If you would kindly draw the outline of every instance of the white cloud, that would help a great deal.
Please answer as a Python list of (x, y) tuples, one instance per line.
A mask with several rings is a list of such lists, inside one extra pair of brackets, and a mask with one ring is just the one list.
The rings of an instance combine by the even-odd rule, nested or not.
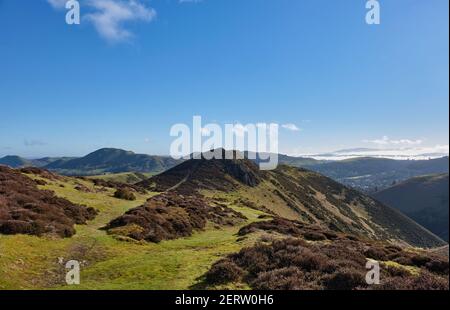
[[(139, 21), (144, 22), (150, 22), (156, 18), (156, 12), (154, 9), (143, 4), (141, 0), (80, 0), (80, 4), (82, 12), (88, 12), (83, 15), (83, 20), (92, 23), (100, 36), (111, 42), (121, 42), (133, 37), (133, 33), (124, 26), (128, 22), (135, 22)], [(67, 0), (46, 0), (53, 7), (57, 9), (64, 9)]]
[(370, 140), (366, 139), (362, 141), (365, 143), (369, 143), (374, 144), (379, 146), (396, 145), (410, 145), (408, 146), (415, 145), (419, 145), (423, 143), (423, 140), (418, 139), (418, 140), (403, 139), (399, 139), (395, 140), (391, 139), (387, 136), (383, 136), (383, 137), (379, 139)]
[(124, 28), (124, 22), (135, 21), (151, 22), (156, 16), (156, 12), (154, 9), (147, 7), (135, 0), (124, 1), (110, 0), (90, 0), (89, 3), (92, 8), (96, 9), (96, 12), (87, 14), (84, 18), (92, 23), (101, 36), (110, 41), (122, 41), (132, 37), (133, 34), (128, 30)]
[(300, 131), (300, 128), (295, 125), (296, 124), (289, 123), (288, 124), (284, 124), (283, 123), (282, 128), (292, 131)]
[(27, 147), (42, 146), (47, 144), (46, 142), (39, 140), (34, 139), (28, 140), (30, 139), (24, 139), (24, 145)]
[(386, 158), (404, 160), (408, 159), (413, 160), (437, 158), (449, 155), (449, 144), (442, 145), (438, 144), (433, 146), (398, 147), (386, 148), (357, 148), (319, 154), (311, 152), (306, 153), (304, 148), (302, 149), (297, 149), (291, 152), (288, 152), (289, 155), (307, 157), (324, 160), (343, 160), (351, 158), (366, 157)]
[(65, 8), (65, 4), (66, 4), (68, 0), (47, 0), (48, 3), (53, 7), (57, 9), (60, 9)]

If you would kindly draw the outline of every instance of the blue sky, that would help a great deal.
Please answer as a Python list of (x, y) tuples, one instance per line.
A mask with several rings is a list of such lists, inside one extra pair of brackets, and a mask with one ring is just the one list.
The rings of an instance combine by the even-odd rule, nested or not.
[[(57, 0), (0, 0), (0, 155), (13, 154), (30, 157), (85, 154), (101, 147), (117, 147), (150, 154), (168, 154), (170, 142), (169, 129), (175, 123), (192, 123), (192, 115), (202, 115), (204, 122), (241, 123), (273, 122), (296, 125), (300, 130), (280, 129), (280, 151), (291, 154), (309, 154), (356, 147), (391, 149), (413, 148), (428, 151), (448, 149), (449, 109), (449, 84), (448, 0), (381, 0), (381, 25), (370, 26), (365, 23), (365, 0), (214, 0), (192, 1), (166, 0), (81, 0), (81, 25), (65, 24), (65, 10)], [(112, 10), (118, 4), (124, 11)]]

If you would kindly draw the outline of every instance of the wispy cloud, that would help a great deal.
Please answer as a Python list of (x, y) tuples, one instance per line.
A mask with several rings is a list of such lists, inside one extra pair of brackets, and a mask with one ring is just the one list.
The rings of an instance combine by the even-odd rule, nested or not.
[(298, 131), (302, 130), (296, 125), (291, 123), (287, 123), (289, 124), (285, 124), (281, 125), (282, 128), (292, 131)]
[(86, 15), (85, 19), (93, 23), (94, 26), (100, 35), (106, 39), (114, 42), (126, 40), (133, 36), (132, 32), (131, 32), (124, 27), (124, 22), (137, 21), (151, 22), (156, 16), (156, 12), (154, 9), (147, 7), (139, 2), (134, 0), (125, 1), (109, 0), (91, 0), (87, 3), (97, 11)]
[(68, 0), (47, 0), (48, 3), (53, 7), (57, 9), (61, 9), (64, 8)]
[(48, 144), (45, 142), (40, 140), (30, 139), (30, 140), (28, 139), (24, 139), (24, 145), (28, 147), (38, 146), (42, 146)]
[[(80, 0), (80, 3), (82, 10), (87, 12), (82, 18), (93, 25), (101, 37), (111, 42), (120, 42), (125, 41), (133, 37), (134, 34), (128, 29), (126, 28), (126, 24), (130, 22), (152, 22), (156, 17), (156, 11), (152, 8), (144, 4), (139, 0)], [(50, 5), (57, 9), (63, 9), (65, 6), (66, 0), (47, 0)]]
[(383, 136), (382, 138), (372, 140), (366, 139), (362, 141), (365, 143), (369, 143), (374, 144), (379, 146), (398, 145), (412, 146), (413, 145), (419, 145), (423, 143), (423, 140), (417, 139), (419, 140), (401, 139), (391, 139), (387, 136)]

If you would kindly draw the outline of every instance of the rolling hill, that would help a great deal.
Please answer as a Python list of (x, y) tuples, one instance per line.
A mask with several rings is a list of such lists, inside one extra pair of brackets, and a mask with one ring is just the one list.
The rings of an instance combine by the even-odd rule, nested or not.
[(305, 223), (319, 225), (335, 231), (354, 234), (377, 240), (394, 240), (416, 246), (429, 247), (444, 245), (445, 242), (396, 210), (386, 206), (367, 196), (344, 186), (326, 177), (314, 172), (299, 168), (284, 166), (279, 166), (275, 171), (260, 171), (255, 163), (247, 159), (239, 160), (219, 160), (191, 159), (158, 175), (136, 184), (151, 190), (161, 192), (174, 191), (181, 195), (191, 195), (197, 193), (207, 196), (216, 197), (226, 200), (235, 200), (244, 205), (250, 205), (257, 209), (262, 210), (288, 219), (299, 220)]
[(31, 161), (18, 156), (10, 155), (0, 158), (0, 165), (3, 165), (8, 166), (12, 168), (18, 168), (32, 165), (32, 163)]
[(180, 162), (169, 157), (145, 155), (146, 154), (136, 154), (132, 152), (119, 149), (109, 148), (104, 148), (93, 152), (83, 157), (69, 160), (61, 160), (55, 161), (45, 166), (46, 169), (65, 175), (94, 175), (110, 173), (135, 172), (160, 172), (176, 165)]
[(429, 230), (448, 242), (449, 228), (449, 174), (439, 174), (437, 175), (430, 175), (417, 177), (410, 179), (378, 192), (374, 193), (373, 197), (385, 204), (399, 210)]
[(27, 159), (19, 156), (13, 155), (9, 155), (4, 157), (0, 158), (0, 165), (4, 165), (12, 168), (31, 167), (29, 166), (36, 167), (43, 167), (49, 165), (50, 163), (57, 162), (62, 163), (69, 160), (74, 159), (73, 157), (48, 157), (33, 159)]

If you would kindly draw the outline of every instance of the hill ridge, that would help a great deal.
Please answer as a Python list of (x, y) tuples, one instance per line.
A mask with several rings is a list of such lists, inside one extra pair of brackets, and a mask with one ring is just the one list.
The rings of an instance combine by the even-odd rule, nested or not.
[[(355, 234), (363, 235), (369, 238), (384, 240), (394, 240), (407, 243), (412, 245), (429, 247), (445, 245), (445, 242), (401, 213), (355, 190), (351, 189), (317, 173), (304, 169), (281, 165), (273, 171), (260, 171), (254, 162), (247, 159), (231, 160), (219, 160), (191, 159), (156, 176), (150, 178), (137, 184), (152, 190), (162, 192), (170, 189), (182, 195), (189, 195), (197, 193), (209, 196), (230, 197), (238, 197), (240, 201), (271, 212), (287, 218), (305, 221), (306, 223), (323, 225), (333, 230)], [(228, 165), (232, 165), (237, 172), (227, 169)]]

